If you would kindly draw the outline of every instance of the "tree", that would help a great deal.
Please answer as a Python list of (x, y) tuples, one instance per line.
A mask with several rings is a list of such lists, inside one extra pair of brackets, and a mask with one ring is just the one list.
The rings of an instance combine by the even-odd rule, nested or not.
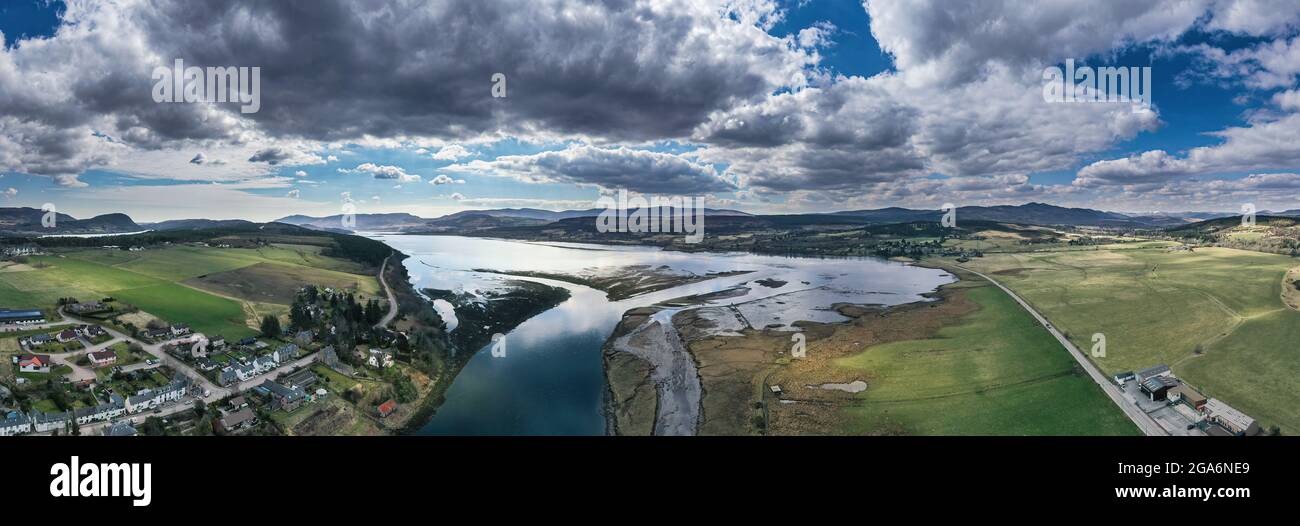
[(260, 326), (262, 335), (269, 338), (274, 338), (279, 337), (282, 331), (278, 318), (276, 316), (267, 314), (269, 315), (264, 316)]
[(195, 401), (193, 409), (196, 418), (202, 419), (207, 413), (206, 403), (201, 399)]
[(143, 424), (141, 431), (147, 436), (163, 436), (165, 433), (165, 426), (161, 418), (154, 416), (148, 416)]

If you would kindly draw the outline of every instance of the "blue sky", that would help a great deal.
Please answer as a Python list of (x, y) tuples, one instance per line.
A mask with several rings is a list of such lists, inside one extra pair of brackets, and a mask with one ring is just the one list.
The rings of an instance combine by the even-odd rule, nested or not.
[[(398, 30), (356, 16), (306, 21), (289, 6), (234, 2), (201, 14), (163, 1), (149, 17), (131, 16), (135, 3), (19, 1), (0, 7), (9, 71), (0, 66), (0, 95), (9, 94), (11, 121), (0, 123), (0, 207), (53, 204), (76, 217), (123, 210), (142, 221), (195, 216), (269, 219), (293, 213), (334, 214), (348, 198), (364, 211), (405, 211), (431, 217), (468, 208), (523, 206), (558, 209), (584, 207), (606, 190), (708, 194), (713, 205), (762, 212), (824, 211), (885, 206), (935, 206), (940, 202), (989, 204), (1037, 201), (1126, 211), (1235, 209), (1242, 200), (1260, 201), (1260, 208), (1295, 207), (1296, 154), (1281, 141), (1294, 119), (1296, 14), (1243, 0), (1246, 10), (1227, 11), (1215, 3), (1145, 1), (1127, 11), (1107, 4), (1053, 16), (1020, 10), (964, 12), (952, 3), (881, 4), (844, 0), (739, 3), (722, 17), (702, 3), (640, 0), (655, 16), (603, 5), (587, 19), (558, 19), (533, 4), (494, 0), (502, 15), (482, 22), (424, 6), (417, 12), (391, 14)], [(1156, 113), (1137, 117), (1108, 104), (1069, 108), (1037, 102), (1037, 72), (1068, 58), (1091, 65), (1151, 66)], [(158, 107), (146, 101), (159, 56), (205, 65), (263, 65), (265, 108), (251, 117), (221, 104)], [(281, 37), (233, 31), (221, 21), (279, 17)], [(315, 38), (286, 63), (274, 43), (304, 33)], [(509, 97), (491, 100), (487, 71), (509, 73)], [(514, 35), (513, 27), (536, 31), (488, 50), (475, 34)], [(143, 37), (106, 45), (96, 30)], [(346, 44), (327, 39), (349, 27), (360, 35)], [(266, 151), (280, 154), (275, 163), (253, 161)], [(86, 63), (58, 62), (74, 50)], [(29, 90), (35, 78), (56, 88)]]

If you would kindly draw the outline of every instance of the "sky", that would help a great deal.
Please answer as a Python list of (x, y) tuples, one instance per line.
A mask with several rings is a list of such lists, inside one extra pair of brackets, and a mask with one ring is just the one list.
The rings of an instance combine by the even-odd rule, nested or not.
[[(1295, 0), (952, 1), (936, 0), (401, 0), (209, 0), (7, 0), (0, 16), (0, 207), (52, 205), (75, 218), (122, 211), (141, 221), (201, 217), (270, 220), (292, 214), (331, 215), (350, 205), (360, 212), (408, 212), (429, 218), (461, 210), (504, 207), (589, 208), (599, 196), (623, 190), (649, 195), (704, 197), (711, 206), (760, 213), (821, 212), (891, 206), (928, 207), (1039, 202), (1137, 213), (1297, 209), (1300, 203), (1300, 6)], [(1150, 107), (1123, 102), (1064, 102), (1045, 97), (1045, 69), (1067, 64), (1150, 69)], [(197, 68), (258, 68), (256, 104), (213, 100), (200, 85), (197, 100), (168, 102), (157, 73), (178, 61)]]

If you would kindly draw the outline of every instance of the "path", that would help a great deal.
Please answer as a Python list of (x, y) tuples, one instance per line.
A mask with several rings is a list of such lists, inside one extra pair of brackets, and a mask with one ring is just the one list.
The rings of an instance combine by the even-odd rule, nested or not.
[(1118, 387), (1105, 375), (1071, 342), (1025, 301), (999, 282), (983, 274), (962, 266), (956, 267), (981, 277), (998, 287), (1018, 303), (1042, 325), (1063, 345), (1094, 381), (1142, 432), (1149, 436), (1167, 436), (1168, 434), (1158, 423), (1134, 404), (1128, 402)]
[(375, 326), (377, 328), (383, 328), (388, 326), (396, 316), (398, 311), (396, 297), (387, 283), (385, 277), (386, 266), (389, 260), (393, 257), (391, 256), (385, 259), (379, 272), (379, 279), (381, 284), (384, 288), (387, 295), (388, 307), (388, 311), (385, 315)]

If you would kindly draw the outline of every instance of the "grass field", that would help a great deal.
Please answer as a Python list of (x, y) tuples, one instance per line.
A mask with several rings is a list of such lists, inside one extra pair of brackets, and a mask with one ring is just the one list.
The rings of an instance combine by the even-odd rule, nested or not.
[(130, 252), (117, 250), (92, 249), (63, 252), (57, 255), (32, 257), (26, 266), (0, 273), (0, 306), (53, 308), (60, 297), (76, 297), (83, 300), (113, 296), (169, 323), (187, 323), (200, 332), (236, 338), (254, 334), (255, 319), (266, 313), (279, 315), (287, 312), (293, 289), (309, 283), (354, 290), (369, 295), (379, 295), (379, 284), (373, 275), (351, 273), (366, 271), (361, 265), (320, 255), (320, 246), (280, 244), (256, 248), (215, 248), (180, 245), (166, 248)]
[(1093, 360), (1107, 373), (1138, 369), (1159, 363), (1168, 363), (1180, 378), (1256, 418), (1263, 427), (1278, 424), (1285, 432), (1300, 432), (1300, 390), (1294, 389), (1300, 374), (1300, 350), (1294, 345), (1300, 335), (1300, 313), (1288, 308), (1281, 300), (1282, 276), (1300, 261), (1285, 256), (1221, 248), (1199, 248), (1192, 252), (1152, 248), (1120, 250), (1105, 247), (1093, 250), (990, 255), (970, 261), (967, 266), (988, 274), (1013, 289), (1066, 333), (1081, 349), (1091, 349), (1094, 332), (1106, 335), (1106, 356)]
[(887, 343), (867, 348), (863, 352), (837, 360), (835, 365), (868, 379), (870, 387), (858, 396), (861, 403), (845, 407), (842, 420), (845, 432), (853, 434), (881, 433), (882, 428), (910, 434), (935, 435), (1135, 435), (1138, 431), (1083, 372), (1053, 337), (999, 289), (980, 281), (965, 291), (978, 308), (938, 331), (936, 337)]

